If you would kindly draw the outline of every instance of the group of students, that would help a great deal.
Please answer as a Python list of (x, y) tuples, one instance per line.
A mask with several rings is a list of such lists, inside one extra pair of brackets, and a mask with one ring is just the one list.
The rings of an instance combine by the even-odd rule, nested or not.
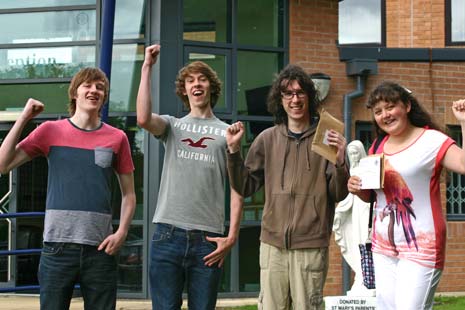
[[(323, 302), (323, 290), (329, 266), (329, 245), (336, 204), (351, 192), (367, 202), (371, 193), (361, 189), (360, 179), (350, 175), (346, 161), (346, 138), (335, 130), (329, 130), (327, 142), (338, 150), (335, 165), (310, 150), (317, 126), (320, 104), (315, 86), (307, 73), (300, 66), (288, 65), (276, 76), (267, 99), (268, 110), (274, 116), (275, 126), (265, 130), (255, 138), (244, 161), (240, 152), (244, 126), (240, 121), (229, 126), (214, 116), (213, 109), (221, 93), (221, 82), (215, 72), (205, 63), (197, 61), (182, 67), (176, 79), (176, 92), (190, 112), (182, 118), (152, 113), (152, 67), (159, 57), (160, 45), (146, 47), (137, 100), (137, 123), (164, 144), (165, 152), (156, 210), (153, 219), (155, 227), (150, 249), (149, 278), (153, 309), (181, 309), (183, 289), (187, 289), (189, 310), (214, 309), (225, 257), (238, 239), (243, 200), (264, 187), (265, 195), (260, 241), (260, 282), (259, 309), (321, 309)], [(135, 210), (134, 169), (127, 137), (123, 132), (102, 122), (99, 115), (109, 93), (108, 78), (98, 68), (84, 68), (73, 77), (69, 89), (69, 118), (45, 122), (20, 142), (20, 136), (27, 122), (44, 110), (44, 104), (31, 98), (0, 147), (0, 173), (5, 173), (38, 156), (48, 157), (49, 172), (43, 248), (39, 267), (40, 299), (41, 309), (54, 310), (68, 309), (76, 282), (80, 284), (85, 309), (115, 309), (117, 273), (115, 255), (124, 242)], [(440, 131), (412, 94), (396, 83), (382, 83), (370, 96), (368, 106), (373, 112), (377, 133), (384, 138), (377, 152), (384, 152), (386, 159), (385, 188), (376, 191), (377, 199), (373, 239), (378, 303), (379, 309), (429, 309), (444, 265), (445, 227), (439, 196), (439, 175), (442, 167), (465, 174), (465, 152)], [(122, 196), (120, 222), (117, 230), (113, 233), (110, 183), (113, 172), (117, 175)], [(228, 233), (224, 233), (225, 188), (230, 179), (230, 219)], [(454, 113), (464, 129), (465, 117), (465, 100), (453, 102)]]

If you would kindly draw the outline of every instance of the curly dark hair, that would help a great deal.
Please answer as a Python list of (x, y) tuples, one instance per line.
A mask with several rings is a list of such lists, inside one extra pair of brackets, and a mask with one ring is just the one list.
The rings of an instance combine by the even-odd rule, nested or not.
[(185, 90), (185, 80), (188, 75), (195, 73), (200, 73), (206, 76), (210, 83), (210, 104), (212, 109), (215, 106), (221, 94), (221, 89), (222, 83), (217, 74), (210, 66), (205, 63), (201, 61), (195, 61), (190, 63), (179, 70), (175, 83), (176, 87), (176, 93), (179, 98), (181, 98), (186, 108), (190, 111), (190, 106), (188, 96), (184, 94)]
[(287, 115), (282, 105), (282, 92), (284, 92), (292, 81), (297, 81), (302, 89), (306, 92), (309, 102), (309, 110), (311, 122), (317, 119), (319, 115), (318, 110), (321, 103), (318, 97), (316, 89), (313, 82), (308, 74), (300, 66), (289, 64), (278, 74), (271, 87), (267, 100), (267, 106), (268, 110), (274, 117), (274, 123), (279, 124), (283, 123), (287, 125), (288, 120)]
[[(420, 127), (427, 127), (441, 131), (444, 130), (434, 122), (431, 116), (413, 95), (411, 91), (396, 83), (391, 81), (384, 81), (375, 88), (370, 95), (366, 107), (372, 109), (377, 103), (381, 101), (393, 103), (401, 102), (406, 106), (410, 103), (411, 108), (407, 115), (408, 119), (413, 126)], [(377, 136), (383, 136), (387, 134), (379, 127), (377, 123), (373, 120)]]

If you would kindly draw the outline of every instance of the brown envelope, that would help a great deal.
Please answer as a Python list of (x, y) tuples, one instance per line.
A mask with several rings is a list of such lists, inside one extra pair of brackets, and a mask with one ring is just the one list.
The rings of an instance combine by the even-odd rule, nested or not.
[(326, 139), (327, 133), (330, 129), (332, 129), (342, 134), (344, 130), (344, 123), (340, 121), (328, 113), (326, 110), (322, 109), (320, 114), (320, 118), (312, 145), (312, 150), (325, 158), (334, 164), (336, 163), (337, 157), (337, 147), (329, 145)]

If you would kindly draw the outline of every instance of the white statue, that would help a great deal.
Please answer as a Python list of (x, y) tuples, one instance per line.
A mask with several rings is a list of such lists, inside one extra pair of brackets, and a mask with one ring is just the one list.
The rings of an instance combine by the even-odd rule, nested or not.
[[(333, 229), (335, 233), (335, 241), (340, 246), (343, 257), (355, 273), (354, 282), (351, 288), (347, 293), (348, 296), (375, 296), (375, 290), (367, 289), (363, 284), (363, 278), (361, 268), (361, 259), (358, 245), (366, 242), (368, 235), (368, 225), (370, 204), (363, 201), (355, 195), (350, 193), (343, 201), (339, 202), (336, 208)], [(355, 140), (347, 145), (347, 153), (350, 165), (350, 174), (355, 176), (360, 159), (367, 155), (363, 145), (359, 140)]]

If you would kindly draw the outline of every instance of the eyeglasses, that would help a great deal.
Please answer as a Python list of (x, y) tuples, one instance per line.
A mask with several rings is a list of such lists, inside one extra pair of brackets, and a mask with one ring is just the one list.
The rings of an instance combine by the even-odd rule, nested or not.
[(281, 92), (282, 98), (287, 99), (285, 100), (290, 100), (295, 96), (300, 99), (306, 97), (306, 92), (302, 91), (290, 92), (292, 91), (287, 91), (285, 92)]

